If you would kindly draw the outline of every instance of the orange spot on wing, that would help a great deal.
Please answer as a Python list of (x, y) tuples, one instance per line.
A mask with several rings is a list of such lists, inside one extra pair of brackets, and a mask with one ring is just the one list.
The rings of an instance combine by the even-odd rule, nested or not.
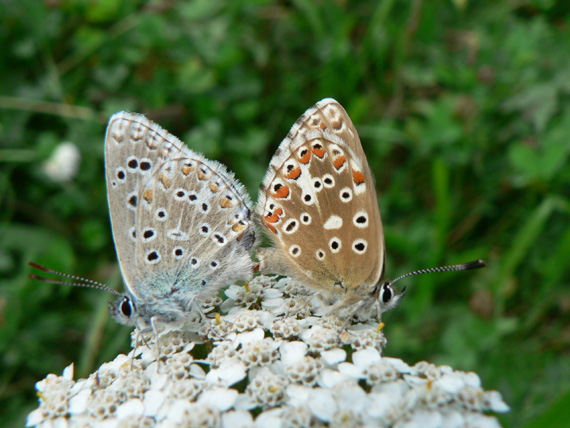
[(326, 153), (324, 148), (320, 147), (321, 148), (313, 147), (312, 150), (313, 153), (318, 157), (322, 159)]
[(211, 182), (210, 187), (211, 191), (215, 193), (219, 191), (219, 187), (216, 185), (212, 183)]
[(346, 161), (346, 156), (342, 155), (341, 155), (334, 159), (333, 164), (336, 170), (340, 169), (343, 166)]
[(282, 186), (275, 192), (273, 196), (277, 198), (285, 198), (289, 196), (290, 190), (288, 186)]
[(310, 161), (311, 152), (308, 150), (306, 150), (306, 153), (302, 156), (299, 158), (299, 162), (303, 164), (308, 164)]
[(190, 173), (191, 172), (196, 169), (196, 166), (194, 166), (184, 165), (183, 167), (182, 165), (181, 172), (184, 174), (182, 175), (188, 176)]
[(198, 178), (201, 180), (205, 180), (207, 178), (203, 171), (199, 170), (198, 173)]
[(358, 185), (364, 183), (365, 179), (363, 173), (357, 170), (353, 170), (353, 181)]
[(220, 205), (222, 208), (226, 208), (233, 207), (234, 205), (231, 201), (225, 198), (220, 201)]
[(271, 231), (275, 234), (277, 234), (277, 230), (274, 226), (270, 224), (266, 224), (266, 225), (269, 229)]
[(297, 167), (293, 169), (292, 168), (291, 172), (286, 175), (285, 174), (285, 178), (290, 179), (294, 179), (296, 180), (301, 174), (301, 168), (299, 167)]
[(153, 190), (151, 189), (146, 189), (143, 193), (143, 198), (147, 203), (151, 204), (153, 200)]
[(278, 215), (274, 213), (274, 214), (267, 216), (264, 217), (266, 221), (266, 222), (271, 223), (275, 223), (279, 220), (279, 216)]
[(239, 223), (237, 223), (232, 226), (232, 230), (235, 232), (239, 232), (244, 230), (247, 226)]
[(158, 180), (167, 190), (171, 185), (171, 179), (164, 175), (160, 175), (158, 178)]
[(276, 215), (281, 216), (283, 213), (283, 209), (280, 207), (276, 209), (275, 208), (274, 212)]

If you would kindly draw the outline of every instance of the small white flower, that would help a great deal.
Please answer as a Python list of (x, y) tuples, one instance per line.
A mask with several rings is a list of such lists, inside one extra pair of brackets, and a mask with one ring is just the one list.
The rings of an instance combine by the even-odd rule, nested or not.
[(458, 372), (462, 377), (466, 385), (476, 387), (481, 387), (481, 382), (480, 378), (476, 373), (472, 372)]
[(34, 410), (27, 416), (26, 426), (29, 427), (36, 426), (43, 422), (44, 418), (43, 409), (39, 408)]
[(64, 142), (59, 144), (49, 158), (42, 165), (44, 171), (51, 180), (58, 183), (62, 183), (70, 181), (76, 176), (81, 159), (81, 154), (77, 146), (70, 142)]
[(464, 379), (460, 376), (456, 374), (445, 374), (440, 378), (436, 380), (433, 384), (433, 388), (440, 388), (444, 391), (450, 394), (457, 394), (465, 385)]
[(315, 325), (310, 328), (305, 330), (301, 335), (302, 340), (306, 342), (313, 351), (321, 351), (339, 347), (338, 346), (339, 342), (339, 335), (337, 330), (317, 325)]
[(307, 427), (312, 426), (311, 423), (312, 416), (311, 412), (309, 408), (306, 404), (303, 404), (298, 406), (292, 407), (287, 406), (283, 407), (283, 412), (281, 413), (282, 427), (285, 428), (290, 428)]
[(489, 391), (484, 393), (484, 404), (487, 409), (499, 413), (504, 413), (510, 411), (510, 407), (503, 401), (501, 396), (498, 391)]
[(244, 410), (230, 410), (232, 411), (225, 412), (222, 416), (222, 422), (223, 428), (249, 428), (253, 423), (253, 417), (248, 411)]
[(255, 421), (255, 427), (260, 428), (282, 428), (282, 408), (275, 408), (277, 409), (272, 409), (264, 412), (257, 417)]
[(347, 410), (357, 414), (364, 413), (370, 406), (368, 395), (356, 382), (351, 380), (339, 383), (333, 387), (333, 392), (337, 403), (339, 403), (339, 408)]
[(320, 371), (324, 366), (320, 359), (316, 359), (310, 356), (305, 356), (305, 357), (286, 367), (286, 373), (290, 382), (301, 383), (308, 386), (312, 386), (316, 383)]
[(273, 407), (282, 403), (285, 398), (285, 393), (287, 382), (283, 376), (273, 373), (269, 369), (265, 368), (252, 378), (246, 389), (249, 396), (263, 406), (269, 406)]
[(352, 354), (352, 360), (355, 365), (362, 369), (364, 369), (370, 365), (370, 364), (377, 363), (381, 361), (381, 356), (379, 352), (374, 348), (366, 348), (362, 350), (357, 351)]
[(287, 403), (292, 406), (295, 407), (301, 406), (307, 403), (311, 396), (313, 389), (309, 387), (297, 384), (289, 384), (286, 389), (287, 399)]
[(228, 388), (215, 387), (217, 388), (210, 389), (203, 392), (198, 399), (198, 403), (208, 405), (216, 408), (223, 412), (233, 407), (239, 394), (237, 390)]
[(406, 421), (401, 424), (396, 425), (399, 427), (412, 428), (437, 428), (442, 426), (442, 418), (440, 413), (438, 412), (426, 409), (417, 409), (408, 417)]
[(401, 408), (400, 403), (402, 397), (399, 393), (377, 392), (373, 392), (369, 394), (369, 406), (367, 409), (367, 413), (373, 418), (382, 418), (392, 410), (395, 409), (399, 410)]
[(117, 409), (117, 415), (118, 419), (124, 419), (128, 418), (139, 417), (143, 415), (145, 409), (142, 401), (138, 399), (132, 399), (120, 405)]
[(401, 374), (396, 370), (389, 364), (383, 361), (379, 361), (369, 365), (363, 370), (363, 374), (369, 384), (374, 385), (381, 382), (390, 382), (394, 381), (398, 379)]
[(325, 369), (320, 372), (318, 382), (319, 386), (326, 388), (332, 388), (338, 384), (346, 381), (353, 378), (348, 375), (337, 370)]
[(76, 414), (80, 415), (86, 412), (88, 404), (91, 398), (92, 393), (92, 389), (83, 389), (83, 390), (76, 392), (69, 401), (69, 414)]
[(236, 345), (241, 344), (242, 346), (246, 344), (263, 340), (265, 336), (264, 330), (260, 328), (256, 328), (256, 329), (238, 334), (235, 339), (234, 342)]
[(304, 322), (295, 318), (289, 317), (290, 318), (279, 319), (275, 320), (270, 327), (271, 332), (276, 339), (288, 339), (299, 336), (303, 329)]
[(351, 363), (343, 362), (338, 365), (338, 371), (343, 374), (351, 378), (358, 379), (365, 378), (363, 369), (356, 365)]
[(450, 411), (442, 413), (442, 421), (441, 426), (444, 428), (460, 428), (466, 426), (465, 420), (463, 416), (459, 411), (455, 410), (450, 410)]
[(468, 414), (465, 418), (466, 422), (466, 426), (482, 428), (500, 428), (500, 424), (496, 418), (488, 416), (481, 414), (475, 413), (473, 414)]
[(285, 340), (280, 347), (281, 361), (287, 366), (293, 365), (295, 363), (303, 359), (306, 354), (308, 347), (304, 342), (298, 341), (286, 342)]
[(391, 365), (400, 373), (410, 373), (411, 369), (409, 365), (400, 359), (388, 357), (383, 357), (382, 360), (387, 363)]
[(326, 351), (321, 352), (321, 356), (324, 362), (330, 367), (335, 367), (338, 363), (346, 361), (346, 354), (347, 356), (345, 349), (337, 348)]
[(244, 343), (239, 351), (238, 349), (238, 357), (247, 367), (258, 366), (265, 366), (270, 364), (274, 361), (278, 359), (279, 355), (278, 348), (279, 343), (270, 338), (265, 338), (265, 339)]
[(216, 384), (228, 386), (234, 385), (244, 379), (247, 375), (246, 370), (246, 366), (243, 362), (236, 358), (232, 358), (223, 362), (217, 369), (213, 369), (206, 374), (206, 381), (210, 384)]
[(143, 403), (145, 410), (145, 415), (149, 416), (153, 416), (157, 415), (162, 406), (165, 402), (167, 398), (165, 393), (163, 391), (155, 389), (151, 389), (146, 393), (144, 398)]
[(330, 422), (333, 418), (338, 409), (338, 404), (333, 395), (332, 391), (328, 389), (316, 388), (313, 392), (311, 398), (307, 404), (315, 417), (325, 422)]

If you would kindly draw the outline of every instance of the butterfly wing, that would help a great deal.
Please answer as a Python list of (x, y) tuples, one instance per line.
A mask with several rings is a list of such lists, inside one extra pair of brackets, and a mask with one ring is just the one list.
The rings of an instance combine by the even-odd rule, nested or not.
[(325, 99), (306, 111), (297, 121), (279, 147), (271, 162), (262, 184), (256, 209), (262, 227), (274, 242), (274, 248), (259, 250), (261, 272), (286, 274), (300, 280), (307, 285), (326, 292), (339, 293), (374, 284), (381, 278), (384, 265), (384, 239), (373, 179), (356, 130), (347, 113), (339, 103), (331, 99)]
[(250, 220), (249, 198), (244, 188), (223, 165), (209, 160), (187, 148), (181, 141), (140, 114), (122, 112), (112, 116), (107, 129), (105, 154), (109, 205), (114, 240), (123, 276), (129, 292), (137, 299), (144, 302), (155, 301), (170, 302), (184, 309), (199, 292), (252, 276), (252, 264), (249, 251), (255, 240), (254, 230)]

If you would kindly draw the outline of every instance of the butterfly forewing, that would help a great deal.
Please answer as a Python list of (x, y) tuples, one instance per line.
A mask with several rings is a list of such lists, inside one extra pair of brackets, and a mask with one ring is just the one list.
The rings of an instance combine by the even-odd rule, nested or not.
[(295, 124), (271, 161), (269, 170), (263, 182), (257, 207), (261, 224), (276, 244), (273, 255), (267, 261), (266, 271), (272, 271), (271, 259), (276, 260), (276, 254), (285, 260), (286, 273), (317, 289), (330, 290), (338, 286), (347, 290), (375, 284), (382, 274), (384, 255), (384, 245), (382, 227), (372, 177), (355, 128), (344, 109), (335, 100), (327, 99), (318, 103), (304, 114)]
[(167, 298), (181, 301), (180, 306), (184, 307), (184, 301), (191, 301), (202, 289), (223, 285), (241, 279), (248, 279), (252, 273), (252, 264), (249, 253), (254, 237), (249, 217), (249, 199), (244, 189), (221, 164), (209, 160), (187, 148), (181, 141), (141, 115), (122, 112), (114, 116), (109, 123), (106, 140), (106, 154), (108, 193), (113, 233), (120, 264), (128, 289), (136, 298), (144, 300)]

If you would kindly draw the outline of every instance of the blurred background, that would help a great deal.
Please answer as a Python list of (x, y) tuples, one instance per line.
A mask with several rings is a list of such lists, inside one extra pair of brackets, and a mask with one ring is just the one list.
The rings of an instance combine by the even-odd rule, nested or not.
[(321, 98), (334, 97), (344, 105), (356, 125), (376, 181), (386, 237), (390, 278), (415, 269), (485, 258), (489, 267), (478, 271), (427, 275), (407, 280), (408, 292), (402, 306), (384, 316), (389, 344), (384, 354), (405, 359), (410, 364), (423, 360), (479, 373), (485, 389), (498, 389), (513, 411), (499, 418), (506, 427), (569, 426), (570, 381), (570, 4), (560, 0), (475, 1), (463, 0), (304, 1), (234, 0), (159, 1), (5, 0), (0, 3), (0, 414), (4, 426), (23, 426), (27, 413), (37, 406), (34, 383), (75, 361), (77, 376), (86, 376), (101, 363), (129, 350), (129, 330), (108, 319), (106, 293), (29, 281), (28, 260), (97, 280), (123, 291), (109, 223), (103, 157), (105, 124), (111, 114), (124, 109), (144, 113), (197, 150), (226, 164), (246, 186), (254, 199), (271, 156), (297, 117)]

